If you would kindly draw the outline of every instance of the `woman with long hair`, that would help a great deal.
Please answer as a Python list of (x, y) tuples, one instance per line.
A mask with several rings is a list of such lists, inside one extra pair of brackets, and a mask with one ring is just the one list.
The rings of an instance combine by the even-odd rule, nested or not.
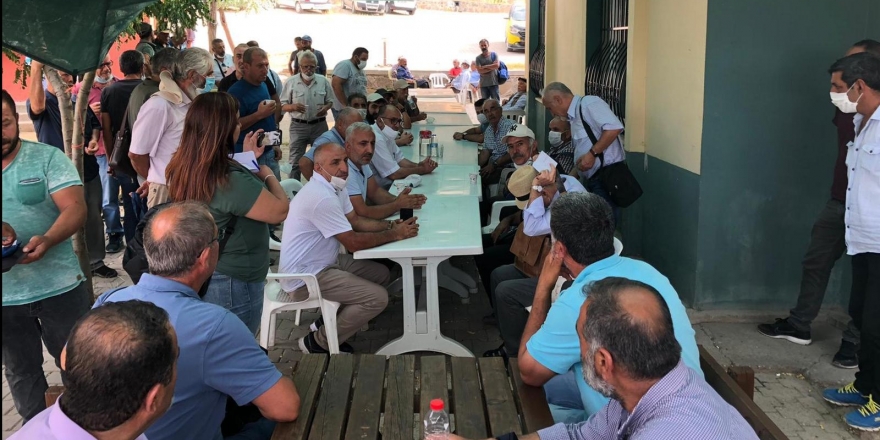
[[(269, 266), (268, 242), (269, 238), (269, 224), (277, 224), (285, 220), (288, 210), (288, 198), (270, 168), (264, 165), (255, 173), (230, 158), (240, 131), (238, 101), (228, 93), (204, 93), (195, 98), (186, 116), (180, 146), (168, 164), (165, 174), (171, 201), (195, 200), (207, 203), (217, 225), (222, 249), (217, 266), (203, 299), (234, 312), (255, 333), (259, 326), (262, 311), (263, 289)], [(259, 157), (263, 148), (257, 145), (262, 130), (245, 136), (244, 151), (253, 151)]]

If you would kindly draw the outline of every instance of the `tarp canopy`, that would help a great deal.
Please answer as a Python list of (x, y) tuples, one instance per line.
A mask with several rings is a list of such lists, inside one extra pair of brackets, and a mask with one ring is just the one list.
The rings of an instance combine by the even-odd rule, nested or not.
[(3, 46), (74, 75), (96, 69), (102, 62), (110, 47), (145, 8), (157, 0), (4, 0), (2, 8), (2, 42)]

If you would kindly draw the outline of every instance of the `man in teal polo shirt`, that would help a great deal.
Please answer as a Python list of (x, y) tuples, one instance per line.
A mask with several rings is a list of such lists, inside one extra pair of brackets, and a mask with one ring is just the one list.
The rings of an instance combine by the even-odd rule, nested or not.
[[(520, 345), (519, 365), (523, 382), (535, 386), (545, 386), (549, 403), (554, 404), (554, 418), (561, 418), (563, 413), (570, 422), (573, 411), (559, 411), (564, 409), (577, 411), (575, 417), (584, 420), (605, 406), (609, 400), (584, 382), (576, 323), (586, 296), (585, 288), (589, 283), (609, 277), (623, 277), (650, 285), (660, 293), (670, 309), (675, 336), (682, 348), (682, 361), (702, 377), (694, 331), (681, 301), (668, 279), (647, 263), (615, 255), (613, 246), (614, 218), (611, 207), (601, 197), (591, 193), (567, 193), (556, 200), (552, 207), (550, 225), (554, 246), (545, 261), (537, 286), (532, 310), (522, 338), (526, 343)], [(551, 308), (551, 292), (559, 276), (573, 280), (572, 285), (563, 291)], [(573, 395), (572, 384), (576, 384), (580, 397)]]

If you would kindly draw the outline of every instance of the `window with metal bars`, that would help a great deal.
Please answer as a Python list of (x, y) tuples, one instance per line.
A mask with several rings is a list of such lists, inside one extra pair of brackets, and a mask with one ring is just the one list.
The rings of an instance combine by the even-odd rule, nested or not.
[(623, 121), (625, 113), (625, 93), (628, 26), (628, 0), (603, 0), (601, 41), (600, 46), (590, 58), (588, 62), (585, 83), (585, 94), (598, 96), (608, 103), (614, 113)]
[(545, 84), (545, 44), (546, 40), (545, 25), (546, 0), (540, 0), (538, 8), (536, 12), (538, 15), (538, 32), (532, 35), (538, 37), (538, 44), (536, 49), (529, 61), (529, 87), (539, 98)]

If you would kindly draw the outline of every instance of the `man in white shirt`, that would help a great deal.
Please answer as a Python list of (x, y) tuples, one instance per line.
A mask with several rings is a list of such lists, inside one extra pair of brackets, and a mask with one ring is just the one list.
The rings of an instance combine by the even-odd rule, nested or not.
[(518, 78), (517, 91), (514, 93), (507, 99), (502, 102), (502, 111), (520, 111), (525, 109), (527, 102), (527, 80), (524, 78)]
[(212, 41), (213, 67), (215, 82), (218, 83), (226, 76), (231, 73), (236, 69), (232, 55), (225, 52), (225, 45), (222, 39), (217, 38)]
[(300, 180), (299, 162), (308, 146), (329, 129), (325, 118), (332, 105), (332, 98), (333, 92), (329, 81), (323, 75), (316, 75), (317, 61), (315, 54), (309, 51), (299, 51), (298, 58), (300, 72), (287, 80), (281, 97), (282, 111), (290, 114), (289, 145), (289, 160), (291, 165), (290, 178)]
[[(417, 217), (404, 221), (379, 221), (360, 216), (354, 211), (346, 186), (349, 170), (346, 150), (338, 144), (328, 143), (317, 148), (315, 154), (315, 172), (312, 178), (292, 200), (288, 216), (285, 221), (280, 264), (280, 273), (309, 273), (316, 276), (324, 299), (341, 302), (342, 306), (337, 316), (337, 331), (340, 344), (351, 337), (365, 324), (387, 306), (388, 294), (383, 285), (389, 282), (389, 270), (381, 264), (366, 260), (354, 260), (351, 254), (339, 254), (340, 242), (348, 251), (353, 252), (416, 236), (418, 232)], [(305, 353), (327, 353), (329, 346), (323, 325), (299, 341), (299, 347)], [(281, 287), (292, 300), (300, 301), (310, 296), (302, 281), (284, 280)]]
[(832, 90), (845, 90), (846, 110), (854, 110), (855, 140), (848, 144), (846, 161), (848, 181), (845, 216), (847, 253), (852, 256), (852, 284), (849, 306), (850, 315), (861, 334), (860, 350), (858, 354), (859, 368), (854, 382), (842, 388), (824, 390), (823, 397), (829, 402), (840, 405), (861, 407), (844, 416), (848, 426), (865, 431), (880, 431), (880, 359), (880, 290), (880, 58), (868, 52), (862, 52), (839, 59), (830, 69)]
[(405, 188), (396, 198), (378, 184), (369, 165), (374, 154), (376, 135), (369, 124), (358, 122), (349, 126), (346, 131), (345, 142), (345, 147), (348, 157), (349, 176), (347, 182), (347, 188), (351, 203), (356, 213), (360, 216), (379, 220), (384, 219), (398, 212), (402, 209), (420, 209), (427, 199), (423, 194), (411, 194), (411, 188)]
[(381, 108), (373, 129), (376, 135), (376, 148), (371, 164), (379, 186), (387, 190), (394, 180), (402, 179), (412, 174), (418, 174), (422, 175), (431, 173), (439, 165), (429, 157), (417, 164), (405, 158), (397, 145), (395, 141), (400, 130), (400, 125), (402, 121), (400, 111), (392, 105), (388, 104)]

